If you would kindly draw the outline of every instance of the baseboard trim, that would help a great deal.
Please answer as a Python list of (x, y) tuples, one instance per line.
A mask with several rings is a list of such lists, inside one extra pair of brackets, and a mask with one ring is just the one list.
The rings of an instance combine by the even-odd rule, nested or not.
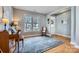
[(24, 35), (24, 38), (28, 37), (39, 36), (40, 36), (40, 34), (36, 34), (34, 35)]
[(45, 34), (48, 35), (50, 38), (51, 36), (51, 34)]
[(69, 38), (72, 38), (69, 36), (60, 34), (56, 33), (54, 34), (62, 36)]
[(79, 44), (78, 46), (75, 42), (70, 42), (70, 44), (72, 44), (75, 48), (79, 48)]
[(75, 45), (76, 43), (71, 41), (70, 44)]

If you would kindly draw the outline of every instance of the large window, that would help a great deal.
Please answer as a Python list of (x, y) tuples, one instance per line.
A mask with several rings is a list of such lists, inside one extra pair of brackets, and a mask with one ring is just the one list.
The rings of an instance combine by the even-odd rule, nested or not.
[(34, 17), (34, 18), (30, 16), (26, 16), (22, 19), (24, 19), (24, 32), (30, 32), (35, 31), (39, 31), (39, 18), (38, 17)]

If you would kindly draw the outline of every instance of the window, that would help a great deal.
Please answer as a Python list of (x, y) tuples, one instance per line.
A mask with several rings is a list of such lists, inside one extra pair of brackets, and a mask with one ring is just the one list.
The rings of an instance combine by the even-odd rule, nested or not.
[(24, 32), (31, 32), (32, 30), (32, 17), (28, 16), (29, 17), (24, 17)]
[(24, 32), (30, 32), (35, 31), (39, 31), (39, 18), (38, 17), (34, 17), (34, 18), (30, 16), (26, 16), (22, 19), (24, 19)]
[(34, 17), (33, 24), (33, 31), (39, 31), (39, 18), (37, 16), (35, 19)]

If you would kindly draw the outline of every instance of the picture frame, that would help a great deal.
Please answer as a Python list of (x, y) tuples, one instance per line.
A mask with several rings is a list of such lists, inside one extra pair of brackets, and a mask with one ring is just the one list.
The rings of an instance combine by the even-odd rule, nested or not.
[(49, 25), (49, 18), (47, 20)]
[(65, 20), (61, 20), (62, 25), (63, 24), (67, 24), (67, 21)]
[(55, 21), (51, 20), (51, 24), (54, 24), (54, 22)]

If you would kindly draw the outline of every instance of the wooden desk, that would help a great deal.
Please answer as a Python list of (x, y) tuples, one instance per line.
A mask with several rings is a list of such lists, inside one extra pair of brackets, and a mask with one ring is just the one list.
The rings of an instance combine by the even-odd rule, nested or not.
[(18, 33), (9, 35), (8, 31), (5, 30), (5, 31), (0, 32), (0, 48), (3, 52), (4, 53), (9, 53), (10, 51), (9, 44), (9, 40), (15, 40), (15, 46), (17, 41), (18, 45), (18, 53), (19, 51), (19, 44), (20, 38)]
[[(4, 53), (9, 53), (11, 51), (10, 48), (9, 43), (11, 42), (9, 41), (12, 37), (13, 39), (11, 40), (14, 40), (14, 36), (12, 34), (10, 37), (8, 31), (4, 30), (6, 31), (1, 31), (0, 34), (0, 48), (3, 52)], [(12, 52), (13, 52), (13, 51), (12, 50)]]
[(9, 53), (10, 49), (9, 48), (9, 33), (6, 31), (1, 31), (0, 34), (0, 48), (3, 52), (4, 53)]

